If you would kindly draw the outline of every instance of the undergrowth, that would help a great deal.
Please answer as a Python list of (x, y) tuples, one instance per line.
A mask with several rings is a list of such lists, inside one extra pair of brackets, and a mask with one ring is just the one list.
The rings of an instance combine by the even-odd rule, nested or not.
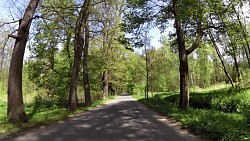
[(249, 110), (250, 106), (250, 89), (246, 89), (236, 90), (227, 88), (214, 91), (206, 91), (192, 92), (190, 95), (190, 108), (184, 111), (180, 111), (178, 107), (179, 97), (179, 93), (167, 93), (154, 96), (154, 98), (150, 98), (147, 100), (143, 98), (143, 95), (139, 96), (135, 96), (139, 101), (158, 112), (169, 117), (174, 119), (179, 122), (185, 127), (192, 131), (193, 133), (201, 135), (205, 135), (215, 140), (226, 141), (250, 141), (250, 114)]

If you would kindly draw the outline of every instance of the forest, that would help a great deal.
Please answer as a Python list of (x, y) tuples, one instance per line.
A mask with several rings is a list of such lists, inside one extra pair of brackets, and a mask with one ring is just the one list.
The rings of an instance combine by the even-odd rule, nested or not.
[[(94, 105), (101, 101), (109, 99), (127, 93), (154, 110), (178, 121), (195, 133), (206, 135), (213, 139), (220, 140), (250, 140), (250, 57), (250, 13), (250, 4), (248, 0), (82, 0), (27, 0), (25, 4), (10, 2), (9, 14), (11, 18), (5, 19), (0, 17), (0, 131), (0, 135), (6, 135), (49, 122), (57, 121)], [(159, 29), (161, 36), (157, 45), (152, 44), (153, 35), (149, 34), (152, 29)], [(46, 122), (48, 116), (52, 118)]]

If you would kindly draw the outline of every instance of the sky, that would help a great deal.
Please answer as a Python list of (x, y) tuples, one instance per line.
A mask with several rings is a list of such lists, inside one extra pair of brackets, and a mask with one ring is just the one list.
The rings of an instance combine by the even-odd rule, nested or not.
[[(21, 17), (22, 13), (18, 11), (25, 11), (24, 10), (25, 8), (28, 4), (28, 0), (0, 0), (0, 19), (9, 20), (7, 19), (12, 20), (13, 20), (13, 17), (16, 21), (16, 19)], [(13, 10), (17, 11), (18, 12), (12, 13), (10, 12)], [(11, 10), (11, 11), (9, 10), (10, 8)]]
[(1, 19), (5, 19), (6, 17), (7, 12), (6, 3), (7, 0), (0, 0), (0, 9), (1, 13), (0, 11), (0, 17)]

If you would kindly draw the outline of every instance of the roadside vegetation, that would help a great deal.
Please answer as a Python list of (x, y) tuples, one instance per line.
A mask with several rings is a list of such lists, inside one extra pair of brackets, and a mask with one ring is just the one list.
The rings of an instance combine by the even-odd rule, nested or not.
[(234, 89), (226, 87), (216, 90), (206, 89), (195, 92), (190, 92), (190, 108), (184, 111), (179, 110), (178, 105), (179, 97), (179, 93), (162, 93), (154, 94), (154, 96), (147, 99), (142, 95), (132, 95), (139, 101), (155, 111), (179, 122), (184, 128), (191, 130), (194, 134), (207, 136), (212, 139), (216, 140), (225, 141), (249, 141), (250, 139), (250, 88), (238, 89)]
[[(249, 133), (250, 61), (250, 41), (249, 4), (249, 0), (137, 0), (110, 0), (100, 1), (86, 0), (82, 1), (70, 0), (17, 0), (14, 5), (7, 0), (1, 4), (11, 5), (4, 16), (0, 20), (0, 134), (5, 135), (66, 118), (73, 114), (83, 110), (100, 100), (124, 93), (135, 94), (140, 101), (159, 112), (177, 120), (197, 134), (204, 134), (219, 140), (250, 140)], [(169, 92), (155, 95), (149, 92)], [(154, 41), (151, 41), (151, 36), (157, 36)]]
[(50, 101), (40, 100), (37, 99), (33, 101), (26, 104), (25, 109), (27, 113), (28, 118), (30, 119), (28, 124), (26, 123), (12, 123), (8, 122), (7, 117), (7, 112), (6, 114), (7, 108), (7, 102), (3, 100), (4, 95), (0, 95), (0, 99), (1, 97), (2, 99), (0, 102), (0, 137), (8, 136), (17, 133), (24, 131), (25, 131), (45, 125), (45, 126), (51, 123), (62, 120), (65, 120), (78, 114), (91, 109), (99, 105), (103, 104), (109, 100), (110, 100), (116, 97), (114, 96), (110, 96), (109, 99), (104, 100), (102, 99), (94, 101), (92, 105), (90, 106), (85, 106), (80, 104), (78, 109), (77, 110), (77, 111), (72, 112), (68, 112), (66, 108), (66, 106), (59, 105), (54, 103)]

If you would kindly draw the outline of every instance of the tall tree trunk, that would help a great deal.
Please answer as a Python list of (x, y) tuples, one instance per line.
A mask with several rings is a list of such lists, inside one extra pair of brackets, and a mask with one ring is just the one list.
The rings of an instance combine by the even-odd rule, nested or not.
[[(104, 28), (103, 26), (103, 49), (104, 61), (106, 66), (108, 65), (108, 52), (107, 54), (108, 50), (107, 39), (108, 38), (107, 27), (107, 23), (105, 20), (103, 23)], [(108, 97), (108, 70), (106, 67), (104, 71), (103, 74), (103, 99), (107, 99)]]
[(90, 92), (89, 74), (88, 71), (89, 73), (88, 66), (88, 57), (89, 41), (89, 29), (88, 24), (86, 21), (85, 28), (85, 45), (83, 49), (83, 78), (85, 98), (85, 104), (86, 106), (90, 106), (92, 104)]
[(219, 72), (218, 67), (219, 69), (217, 58), (214, 58), (214, 67), (215, 79), (215, 83), (219, 82)]
[[(235, 81), (240, 82), (241, 82), (241, 76), (239, 68), (239, 65), (237, 59), (237, 53), (238, 53), (237, 49), (237, 45), (233, 45), (231, 46), (232, 48), (232, 55), (234, 62), (237, 75), (237, 80)], [(229, 37), (230, 38), (230, 42), (234, 42), (231, 40), (232, 38), (232, 37), (230, 33), (230, 32), (227, 33)]]
[(149, 67), (148, 60), (147, 47), (146, 46), (148, 45), (145, 45), (145, 55), (146, 59), (145, 57), (146, 61), (145, 59), (146, 63), (146, 83), (145, 94), (145, 98), (148, 99), (149, 84)]
[(15, 38), (16, 40), (11, 59), (9, 72), (8, 87), (8, 108), (7, 113), (9, 122), (28, 122), (28, 119), (24, 110), (23, 96), (22, 93), (22, 75), (23, 61), (26, 43), (27, 43), (30, 26), (36, 9), (39, 2), (39, 0), (30, 0), (30, 1), (27, 8), (26, 9), (23, 17), (20, 21), (20, 23), (17, 35), (8, 35), (11, 37)]
[(77, 95), (77, 83), (79, 78), (79, 74), (81, 59), (82, 49), (84, 44), (84, 40), (83, 33), (84, 33), (83, 28), (85, 27), (82, 22), (87, 20), (87, 11), (89, 6), (91, 2), (91, 0), (86, 0), (82, 6), (80, 11), (79, 16), (76, 23), (75, 31), (75, 35), (74, 52), (74, 60), (72, 74), (71, 73), (70, 91), (68, 105), (68, 111), (75, 111), (77, 107), (78, 102)]
[(105, 70), (103, 73), (103, 99), (107, 99), (108, 97), (108, 70)]
[(188, 66), (188, 55), (194, 51), (198, 46), (202, 38), (203, 34), (201, 20), (201, 18), (196, 20), (198, 20), (197, 25), (197, 31), (196, 29), (197, 34), (194, 41), (191, 46), (190, 48), (186, 49), (185, 41), (184, 32), (182, 28), (180, 16), (178, 12), (178, 8), (177, 4), (178, 0), (173, 0), (173, 9), (174, 19), (177, 37), (178, 46), (179, 56), (180, 65), (179, 69), (180, 73), (180, 99), (179, 108), (182, 110), (184, 110), (188, 108), (189, 106), (189, 89), (188, 91), (189, 86), (189, 82), (188, 71), (189, 71)]
[(189, 99), (188, 82), (188, 55), (186, 49), (184, 37), (184, 33), (181, 26), (180, 18), (177, 11), (177, 0), (175, 0), (173, 5), (174, 7), (174, 9), (175, 25), (177, 36), (178, 47), (179, 53), (179, 58), (180, 64), (179, 68), (180, 76), (180, 99), (179, 106), (181, 110), (187, 109), (189, 106)]
[(188, 56), (185, 49), (185, 44), (184, 47), (179, 46), (179, 55), (180, 65), (179, 69), (180, 73), (180, 101), (179, 105), (180, 109), (184, 110), (184, 109), (188, 108), (189, 104), (189, 93), (188, 89), (189, 87), (188, 82), (189, 84), (188, 69)]
[(65, 46), (66, 53), (68, 58), (67, 58), (69, 63), (69, 67), (72, 68), (71, 56), (70, 51), (70, 46), (71, 34), (69, 31), (66, 35), (66, 39)]
[(234, 89), (234, 84), (232, 79), (229, 74), (226, 68), (222, 57), (218, 47), (217, 46), (214, 38), (210, 30), (208, 31), (209, 33), (209, 35), (213, 45), (214, 46), (218, 56), (220, 60), (223, 67), (223, 71), (224, 71), (232, 86)]
[(234, 62), (237, 75), (238, 81), (239, 82), (241, 82), (241, 76), (238, 63), (235, 49), (234, 48), (233, 46), (233, 58)]
[[(240, 36), (241, 42), (243, 45), (244, 51), (247, 59), (248, 65), (249, 69), (250, 67), (250, 61), (249, 54), (249, 50), (247, 50), (246, 45), (244, 42), (243, 38)], [(242, 53), (243, 54), (243, 58), (245, 58), (244, 54)]]
[[(4, 55), (6, 44), (4, 44), (1, 52), (2, 53), (1, 57), (0, 66), (0, 72), (4, 71), (3, 70), (4, 61), (5, 57), (5, 53)], [(7, 41), (6, 40), (6, 42), (7, 42)]]
[(240, 19), (240, 16), (237, 12), (234, 6), (232, 7), (234, 11), (234, 12), (236, 15), (238, 21), (242, 29), (242, 33), (245, 41), (245, 43), (247, 46), (248, 51), (245, 52), (247, 57), (249, 67), (250, 69), (250, 60), (249, 55), (250, 51), (250, 47), (248, 39), (247, 30), (246, 32), (246, 28), (247, 27), (243, 26), (243, 24)]

